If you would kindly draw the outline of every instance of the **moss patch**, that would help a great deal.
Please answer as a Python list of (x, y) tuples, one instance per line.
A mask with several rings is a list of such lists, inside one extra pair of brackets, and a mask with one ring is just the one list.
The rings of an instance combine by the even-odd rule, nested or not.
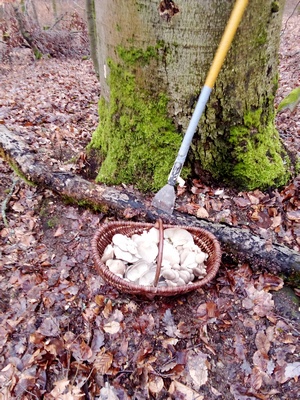
[(244, 117), (244, 125), (232, 127), (230, 131), (230, 137), (229, 141), (233, 144), (233, 153), (236, 163), (233, 167), (232, 175), (235, 181), (243, 188), (250, 190), (257, 188), (263, 189), (274, 186), (277, 187), (286, 184), (290, 175), (288, 171), (289, 167), (288, 157), (283, 148), (272, 118), (267, 124), (263, 120), (261, 108), (254, 111), (247, 112)]
[(157, 93), (158, 83), (154, 81), (156, 60), (159, 55), (158, 48), (149, 47), (145, 50), (133, 48), (128, 49), (118, 48), (119, 63), (109, 60), (110, 73), (108, 82), (110, 89), (110, 101), (106, 102), (104, 98), (100, 99), (99, 108), (100, 123), (92, 138), (89, 148), (98, 149), (103, 160), (96, 180), (108, 184), (130, 183), (135, 184), (138, 189), (145, 191), (158, 189), (165, 184), (181, 142), (181, 138), (167, 112), (168, 99), (164, 92)]

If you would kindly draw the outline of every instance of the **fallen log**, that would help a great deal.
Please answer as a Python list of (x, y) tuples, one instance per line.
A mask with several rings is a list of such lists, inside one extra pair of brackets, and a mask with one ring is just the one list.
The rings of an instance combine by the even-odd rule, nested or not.
[(91, 182), (75, 174), (68, 172), (51, 170), (48, 166), (40, 162), (38, 154), (30, 150), (22, 138), (10, 131), (4, 126), (0, 124), (0, 156), (5, 160), (26, 180), (39, 186), (49, 189), (58, 194), (63, 198), (83, 206), (87, 206), (104, 213), (114, 214), (118, 219), (132, 219), (136, 221), (154, 222), (160, 217), (164, 223), (201, 227), (213, 233), (218, 239), (222, 246), (222, 250), (234, 260), (241, 262), (248, 262), (254, 270), (264, 269), (276, 274), (280, 273), (286, 276), (300, 273), (300, 254), (292, 249), (276, 243), (272, 243), (258, 236), (254, 235), (246, 229), (237, 228), (224, 224), (214, 223), (175, 211), (172, 216), (154, 208), (146, 198), (141, 195), (135, 195), (123, 188), (109, 187)]

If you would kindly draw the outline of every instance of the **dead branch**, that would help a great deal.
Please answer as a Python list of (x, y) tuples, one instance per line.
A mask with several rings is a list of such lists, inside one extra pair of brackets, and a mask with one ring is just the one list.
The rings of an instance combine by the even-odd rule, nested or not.
[(39, 186), (47, 188), (58, 194), (63, 198), (78, 204), (90, 207), (101, 212), (112, 214), (121, 219), (131, 218), (135, 220), (153, 222), (160, 218), (166, 223), (201, 227), (213, 233), (220, 241), (224, 252), (240, 262), (249, 262), (254, 270), (265, 269), (273, 273), (282, 273), (287, 276), (291, 274), (300, 272), (300, 254), (285, 246), (276, 243), (270, 244), (267, 240), (252, 234), (249, 230), (232, 227), (224, 224), (213, 223), (175, 211), (171, 217), (162, 212), (153, 208), (149, 202), (142, 195), (136, 196), (122, 188), (99, 185), (88, 181), (72, 173), (52, 170), (48, 166), (41, 163), (38, 155), (30, 150), (21, 137), (10, 131), (4, 126), (0, 124), (0, 156), (20, 171), (25, 178)]

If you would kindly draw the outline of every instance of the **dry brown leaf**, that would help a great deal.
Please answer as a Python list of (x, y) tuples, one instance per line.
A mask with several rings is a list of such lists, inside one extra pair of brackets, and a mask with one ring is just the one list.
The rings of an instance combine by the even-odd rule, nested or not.
[[(192, 389), (175, 380), (173, 380), (169, 388), (169, 393), (175, 397), (172, 398), (184, 398), (184, 400), (204, 400), (204, 396), (201, 395)], [(181, 397), (184, 396), (186, 397)]]
[(70, 381), (66, 378), (62, 378), (64, 379), (54, 382), (54, 388), (50, 393), (53, 397), (59, 399), (61, 394), (63, 394), (69, 385)]
[(217, 312), (217, 306), (215, 302), (210, 301), (206, 303), (207, 310), (207, 314), (208, 318), (214, 318), (216, 317), (218, 313)]
[(207, 354), (203, 353), (201, 351), (197, 354), (189, 357), (188, 359), (188, 363), (187, 363), (189, 374), (191, 378), (192, 383), (196, 390), (199, 390), (200, 387), (206, 383), (208, 379), (207, 358)]
[(298, 211), (291, 211), (287, 212), (286, 217), (287, 215), (287, 217), (290, 221), (299, 222), (300, 222), (300, 210), (296, 210)]
[(65, 232), (64, 228), (62, 226), (58, 226), (58, 227), (55, 232), (53, 236), (56, 237), (62, 236)]
[(261, 371), (258, 367), (255, 366), (252, 370), (250, 378), (251, 387), (255, 390), (259, 390), (261, 388), (263, 381), (263, 379)]
[(243, 361), (244, 359), (245, 361), (245, 355), (247, 352), (245, 345), (245, 341), (243, 337), (239, 334), (235, 334), (234, 340), (234, 344), (235, 352), (238, 358), (239, 359)]
[(251, 203), (249, 199), (242, 197), (234, 197), (233, 200), (236, 205), (242, 208), (246, 207), (251, 205)]
[(16, 202), (12, 205), (12, 209), (17, 212), (23, 213), (24, 212), (24, 208), (23, 206), (20, 202)]
[(117, 321), (109, 321), (111, 322), (107, 322), (103, 327), (103, 330), (108, 333), (110, 334), (114, 334), (118, 333), (121, 327), (120, 323)]
[(259, 331), (256, 336), (255, 339), (255, 343), (258, 350), (260, 351), (264, 358), (268, 359), (268, 353), (270, 349), (271, 344), (268, 338), (263, 331)]
[(148, 387), (149, 385), (149, 389), (153, 394), (157, 394), (160, 393), (164, 386), (164, 382), (162, 378), (158, 376), (151, 376), (149, 380)]
[(282, 224), (282, 218), (280, 213), (279, 215), (278, 215), (274, 217), (273, 217), (272, 221), (272, 225), (269, 227), (272, 229), (274, 229)]
[(45, 336), (52, 337), (58, 336), (59, 332), (59, 323), (57, 319), (53, 317), (51, 318), (45, 318), (38, 330), (39, 333)]
[(197, 218), (201, 218), (205, 219), (209, 218), (209, 214), (207, 210), (203, 207), (199, 207), (196, 213)]
[(106, 374), (111, 366), (113, 359), (113, 357), (111, 353), (107, 352), (108, 353), (98, 354), (94, 362), (94, 367), (97, 372), (103, 375)]
[(262, 317), (266, 316), (271, 313), (274, 307), (274, 301), (271, 294), (266, 292), (263, 290), (258, 290), (251, 284), (246, 288), (246, 292), (248, 296), (248, 298), (244, 299), (242, 303), (244, 307), (249, 309), (253, 308), (253, 310), (258, 316)]

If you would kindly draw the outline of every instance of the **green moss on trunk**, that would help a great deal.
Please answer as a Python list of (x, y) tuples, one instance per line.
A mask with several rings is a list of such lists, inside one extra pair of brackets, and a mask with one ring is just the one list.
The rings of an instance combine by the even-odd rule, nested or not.
[(157, 93), (157, 84), (154, 91), (153, 77), (155, 80), (155, 61), (159, 54), (158, 48), (149, 47), (145, 50), (133, 48), (127, 49), (119, 47), (117, 52), (121, 62), (109, 61), (110, 74), (108, 80), (110, 91), (110, 99), (108, 103), (104, 98), (100, 99), (99, 108), (100, 124), (94, 133), (89, 147), (99, 150), (102, 158), (102, 162), (96, 181), (110, 184), (131, 183), (141, 190), (156, 190), (165, 184), (170, 170), (180, 145), (181, 138), (167, 112), (168, 99), (163, 90)]
[(229, 141), (234, 146), (232, 152), (234, 160), (232, 175), (237, 183), (242, 187), (251, 190), (257, 188), (265, 189), (271, 186), (277, 187), (285, 184), (289, 177), (288, 166), (289, 168), (289, 160), (283, 148), (277, 131), (272, 120), (265, 124), (261, 122), (262, 114), (262, 109), (247, 112), (244, 116), (244, 125), (239, 126), (235, 126), (230, 129), (230, 136)]

